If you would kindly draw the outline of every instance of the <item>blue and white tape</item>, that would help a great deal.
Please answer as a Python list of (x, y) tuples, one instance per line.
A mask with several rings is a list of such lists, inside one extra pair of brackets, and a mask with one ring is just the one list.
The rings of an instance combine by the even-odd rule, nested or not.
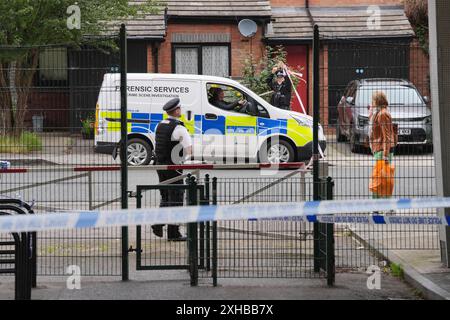
[(351, 200), (321, 201), (290, 203), (269, 203), (246, 205), (200, 206), (138, 209), (134, 210), (100, 211), (79, 211), (28, 215), (0, 216), (0, 232), (15, 232), (38, 231), (66, 229), (80, 229), (105, 227), (198, 222), (232, 220), (290, 220), (310, 222), (374, 224), (409, 224), (432, 225), (450, 225), (450, 217), (441, 217), (434, 215), (411, 215), (407, 216), (403, 213), (399, 215), (351, 215), (351, 213), (386, 212), (398, 210), (450, 208), (450, 197), (445, 198), (388, 199), (376, 200)]

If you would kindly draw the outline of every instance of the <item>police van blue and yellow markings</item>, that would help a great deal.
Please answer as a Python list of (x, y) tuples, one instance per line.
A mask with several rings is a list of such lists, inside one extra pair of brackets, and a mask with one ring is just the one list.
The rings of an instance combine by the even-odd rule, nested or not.
[(292, 139), (297, 146), (303, 146), (312, 141), (313, 139), (313, 133), (312, 128), (305, 126), (300, 126), (296, 120), (294, 119), (288, 119), (287, 122), (287, 136)]
[[(217, 119), (208, 119), (203, 115), (195, 115), (193, 119), (189, 121), (184, 114), (181, 119), (191, 135), (196, 134), (242, 135), (251, 136), (249, 135), (267, 136), (277, 134), (283, 134), (292, 139), (297, 146), (303, 146), (312, 140), (312, 129), (305, 126), (301, 126), (293, 119), (274, 119), (246, 116), (218, 116)], [(168, 117), (167, 114), (157, 113), (134, 113), (128, 112), (127, 115), (128, 122), (127, 127), (129, 133), (140, 133), (149, 134), (154, 133), (159, 122)], [(120, 111), (102, 111), (99, 116), (107, 120), (107, 128), (108, 132), (120, 132)]]
[(257, 135), (257, 117), (247, 116), (227, 116), (225, 120), (226, 135)]
[(226, 121), (225, 116), (218, 116), (217, 119), (208, 119), (203, 115), (201, 116), (202, 128), (202, 134), (206, 135), (210, 134), (219, 135), (225, 135), (225, 123)]
[(258, 118), (258, 136), (267, 136), (277, 134), (283, 134), (287, 135), (287, 121), (283, 119), (277, 119), (277, 120), (266, 118)]
[(132, 113), (132, 118), (128, 121), (132, 123), (131, 132), (134, 133), (142, 133), (146, 134), (150, 133), (150, 124), (151, 126), (150, 119), (150, 114), (146, 113)]
[(164, 119), (164, 115), (161, 113), (153, 113), (151, 114), (150, 115), (150, 132), (152, 133), (156, 131), (156, 126)]
[[(120, 118), (121, 120), (121, 112), (119, 111), (103, 111), (100, 113), (100, 117), (107, 120), (107, 131), (110, 132), (119, 132), (121, 129)], [(127, 128), (128, 132), (131, 132), (132, 125), (129, 121), (127, 124)], [(128, 112), (127, 115), (127, 120), (133, 119), (132, 118), (132, 113)]]

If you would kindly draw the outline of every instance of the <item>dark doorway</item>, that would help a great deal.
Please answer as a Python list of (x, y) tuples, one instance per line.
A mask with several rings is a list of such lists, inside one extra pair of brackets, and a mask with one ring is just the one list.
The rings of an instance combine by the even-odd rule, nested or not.
[(147, 41), (129, 40), (127, 46), (128, 44), (128, 60), (127, 58), (128, 66), (128, 73), (147, 73), (147, 49), (148, 43)]
[(98, 96), (105, 73), (119, 72), (119, 52), (111, 49), (100, 50), (96, 48), (88, 47), (83, 47), (79, 49), (68, 49), (68, 62), (69, 70), (68, 75), (70, 99), (70, 127), (72, 132), (78, 131), (81, 126), (81, 120), (94, 115)]

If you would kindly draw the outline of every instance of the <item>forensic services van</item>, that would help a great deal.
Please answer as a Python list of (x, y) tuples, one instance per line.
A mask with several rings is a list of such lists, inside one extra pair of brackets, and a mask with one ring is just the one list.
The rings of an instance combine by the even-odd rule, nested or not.
[[(297, 112), (276, 108), (244, 86), (231, 79), (211, 76), (183, 74), (144, 74), (129, 74), (127, 79), (128, 105), (127, 122), (128, 128), (128, 161), (130, 165), (144, 165), (149, 163), (155, 146), (155, 132), (157, 124), (168, 116), (163, 111), (164, 104), (174, 97), (180, 98), (182, 111), (182, 121), (193, 138), (193, 155), (195, 160), (222, 160), (228, 158), (247, 159), (267, 163), (282, 163), (306, 160), (312, 157), (313, 125), (312, 117)], [(96, 111), (95, 138), (95, 151), (102, 153), (111, 153), (120, 141), (120, 74), (106, 74), (99, 94)], [(321, 126), (319, 126), (319, 142), (322, 152), (326, 147), (325, 137)], [(217, 103), (212, 98), (212, 94), (221, 88), (223, 103)]]

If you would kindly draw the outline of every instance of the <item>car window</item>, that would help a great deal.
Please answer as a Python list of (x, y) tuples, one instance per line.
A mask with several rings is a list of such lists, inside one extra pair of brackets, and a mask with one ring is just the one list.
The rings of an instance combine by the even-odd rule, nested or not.
[(258, 116), (261, 117), (266, 118), (270, 118), (270, 116), (268, 112), (262, 105), (258, 104), (257, 103), (258, 112)]
[[(237, 103), (243, 100), (247, 100), (246, 95), (242, 92), (234, 87), (226, 85), (213, 83), (208, 83), (206, 87), (208, 98), (209, 103), (215, 107), (224, 110), (232, 112), (247, 114), (246, 109)], [(223, 91), (223, 100), (219, 96), (218, 92)]]
[(423, 104), (423, 101), (416, 89), (412, 87), (406, 86), (394, 85), (396, 86), (377, 86), (371, 85), (369, 86), (361, 86), (358, 90), (356, 100), (356, 104), (364, 106), (372, 103), (372, 96), (374, 91), (382, 91), (386, 94), (390, 107), (403, 106)]

